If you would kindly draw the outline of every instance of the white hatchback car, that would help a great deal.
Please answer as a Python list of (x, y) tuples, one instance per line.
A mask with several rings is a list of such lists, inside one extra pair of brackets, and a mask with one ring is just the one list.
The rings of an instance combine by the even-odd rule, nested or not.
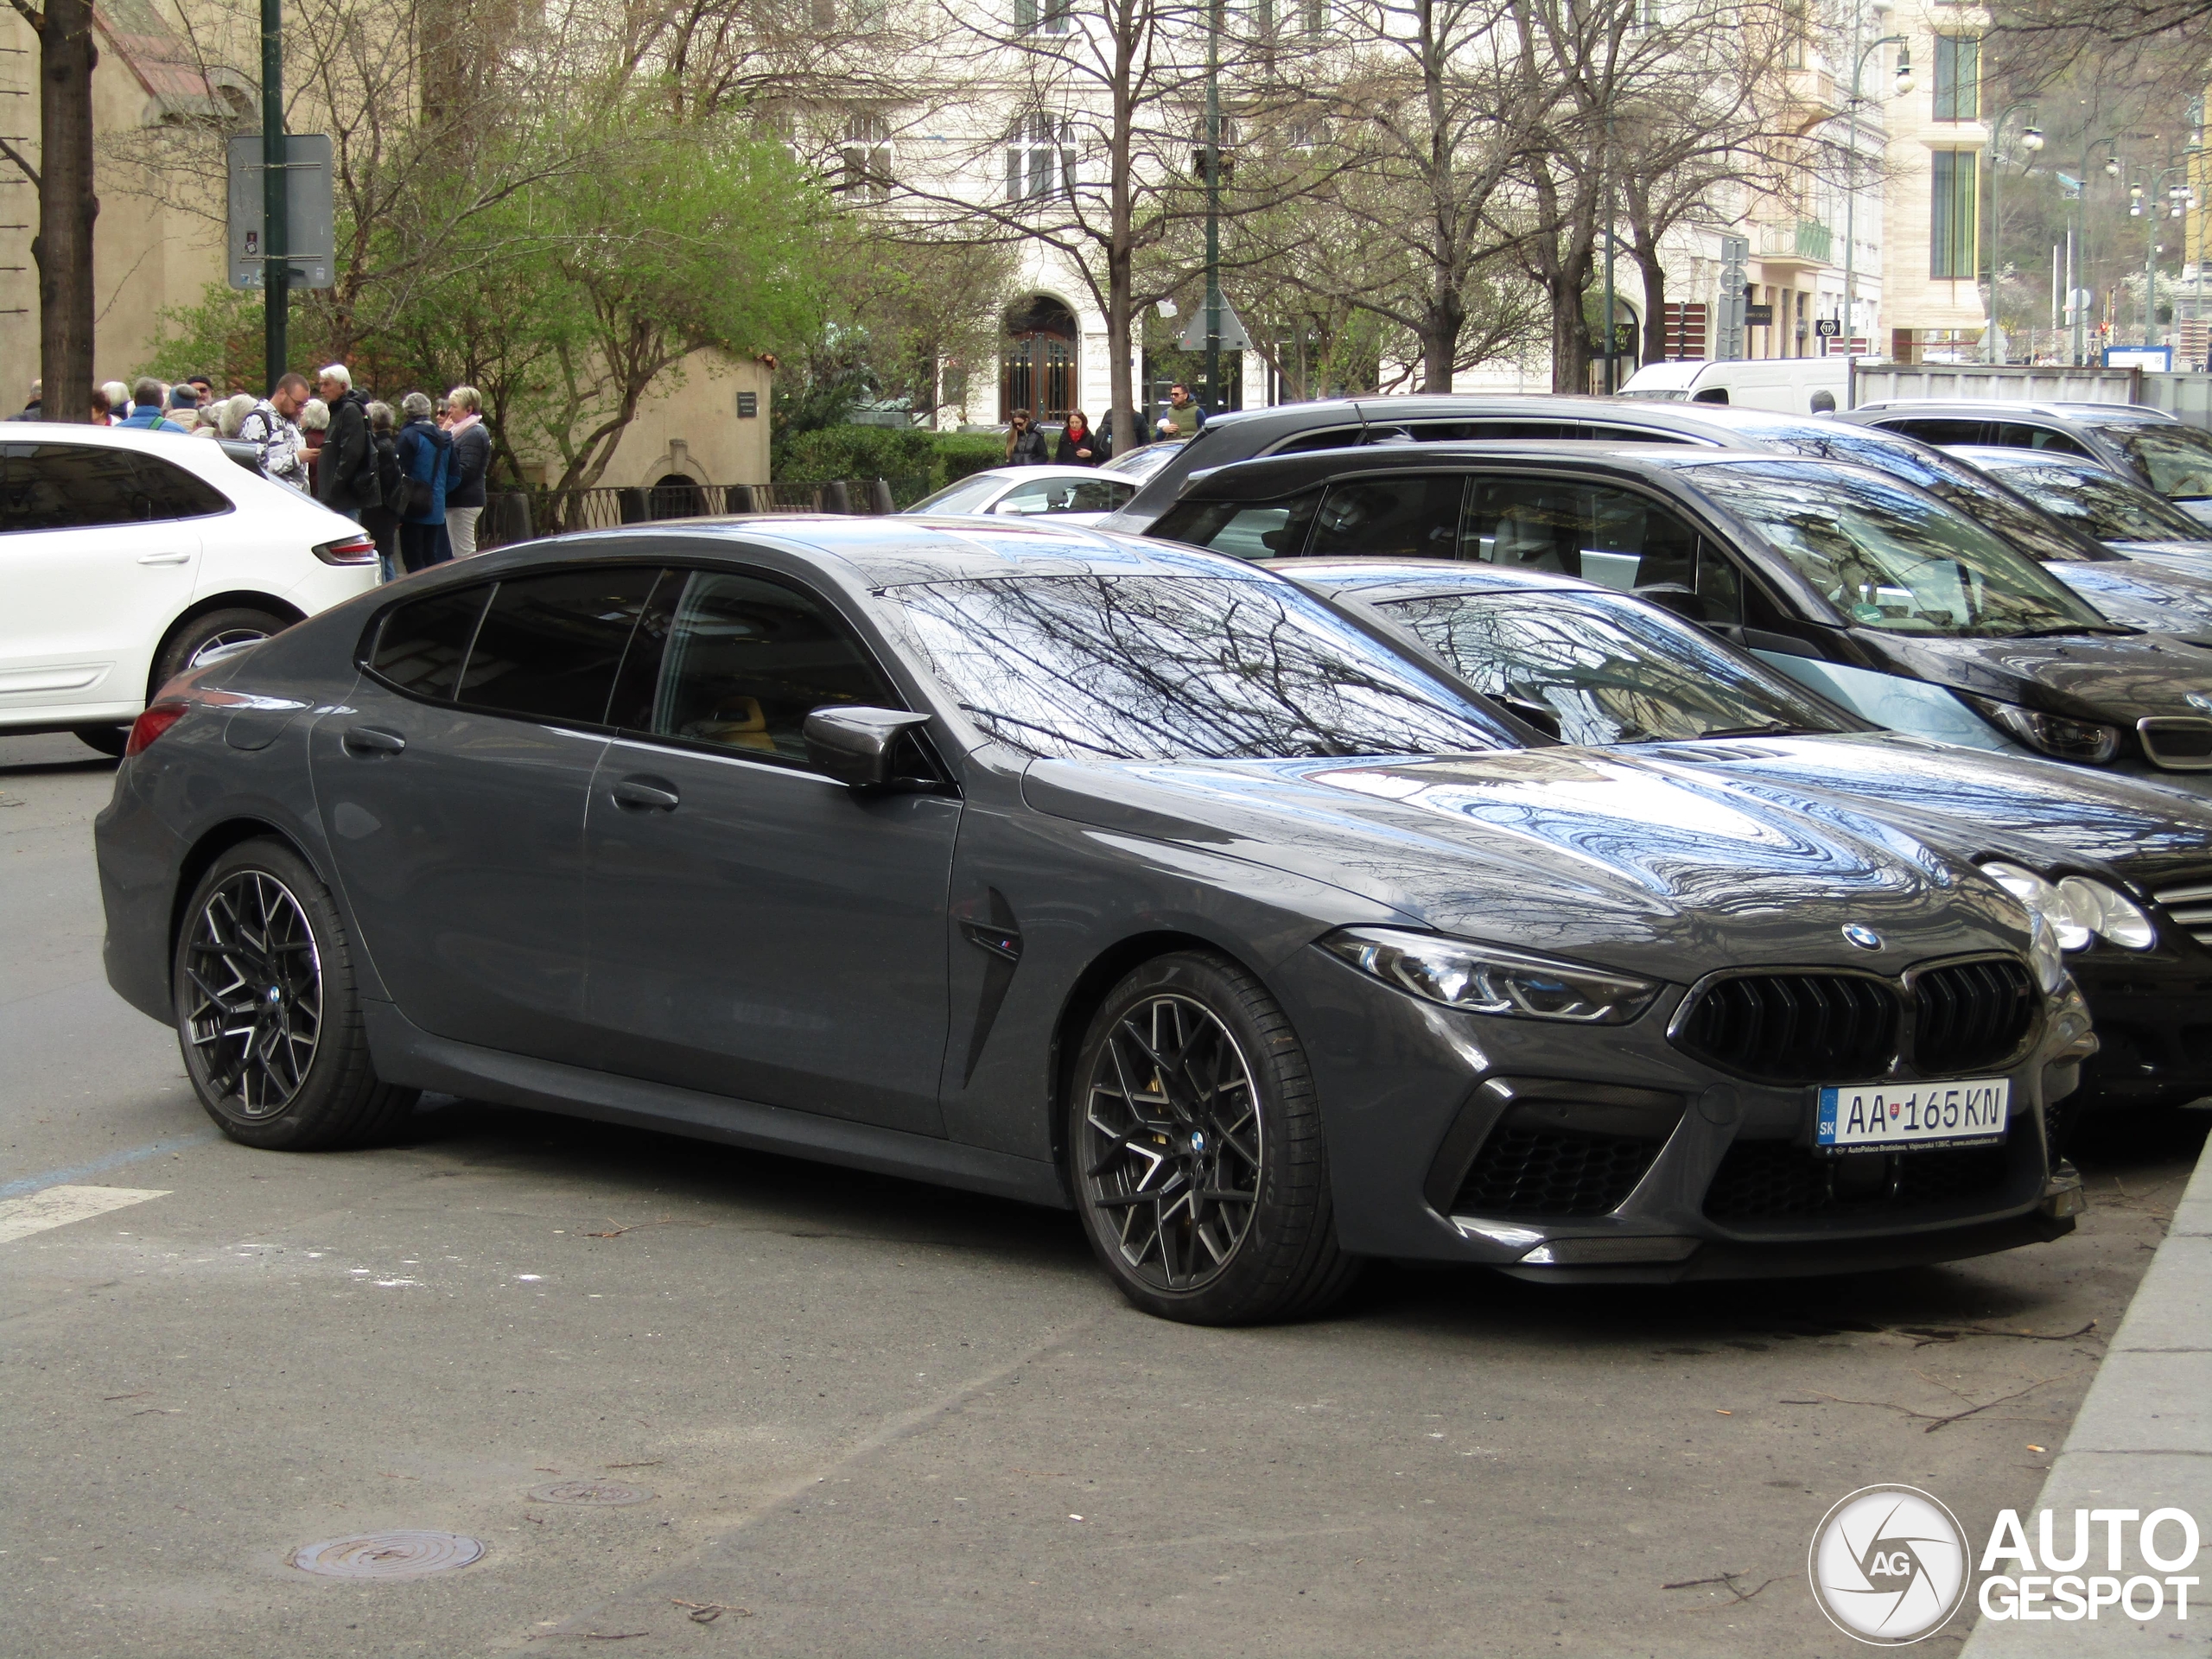
[(218, 443), (181, 435), (68, 424), (0, 424), (0, 733), (72, 731), (100, 752), (121, 754), (129, 724), (168, 678), (219, 652), (257, 641), (305, 617), (375, 587), (379, 580), (374, 542), (356, 524), (235, 462)]
[(992, 468), (969, 475), (903, 510), (906, 514), (985, 514), (1020, 517), (1049, 514), (1064, 525), (1092, 524), (1123, 505), (1136, 493), (1137, 483), (1126, 478), (1104, 476), (1099, 469), (1069, 466), (1041, 465)]

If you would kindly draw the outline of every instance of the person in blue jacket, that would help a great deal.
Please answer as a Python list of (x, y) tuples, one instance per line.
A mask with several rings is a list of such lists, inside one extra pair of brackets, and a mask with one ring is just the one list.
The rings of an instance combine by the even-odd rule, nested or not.
[(402, 398), (401, 410), (406, 420), (395, 441), (395, 452), (403, 480), (399, 530), (400, 556), (410, 574), (452, 558), (446, 522), (446, 491), (450, 471), (452, 440), (433, 420), (433, 405), (428, 395), (414, 391)]

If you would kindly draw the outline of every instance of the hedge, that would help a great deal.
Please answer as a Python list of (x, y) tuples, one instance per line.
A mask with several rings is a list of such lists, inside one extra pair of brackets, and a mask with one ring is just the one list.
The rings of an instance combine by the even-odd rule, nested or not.
[(921, 429), (845, 424), (795, 434), (788, 442), (776, 482), (811, 483), (885, 478), (892, 480), (901, 505), (976, 472), (1004, 463), (1005, 440), (992, 434), (938, 433)]

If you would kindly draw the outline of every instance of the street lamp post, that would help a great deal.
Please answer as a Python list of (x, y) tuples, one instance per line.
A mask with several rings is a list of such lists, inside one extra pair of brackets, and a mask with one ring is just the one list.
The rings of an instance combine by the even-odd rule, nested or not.
[(2166, 208), (2160, 208), (2160, 192), (2165, 180), (2180, 174), (2186, 180), (2190, 168), (2186, 161), (2154, 171), (2148, 188), (2139, 184), (2130, 187), (2130, 216), (2145, 219), (2146, 245), (2143, 341), (2145, 347), (2158, 344), (2156, 310), (2157, 257), (2159, 248), (2157, 239), (2159, 221), (2163, 217), (2184, 218), (2190, 194), (2187, 183), (2165, 190)]
[[(1999, 361), (1998, 288), (1999, 270), (1998, 252), (2001, 234), (2000, 197), (2002, 131), (2005, 122), (2014, 112), (2031, 108), (2027, 104), (2015, 103), (2004, 109), (1993, 123), (1991, 142), (1991, 206), (1988, 322), (1984, 339), (1984, 360), (1993, 365)], [(2021, 147), (2031, 155), (2044, 148), (2044, 136), (2032, 120), (2032, 112), (2020, 138)]]
[[(1852, 346), (1856, 337), (1855, 279), (1856, 143), (1859, 108), (1867, 100), (1860, 89), (1866, 60), (1885, 45), (1896, 44), (1900, 47), (1894, 90), (1901, 97), (1914, 89), (1906, 35), (1890, 34), (1861, 47), (1862, 12), (1854, 6), (1853, 16), (1853, 71), (1847, 109), (1846, 226), (1846, 262), (1842, 328), (1846, 357), (1853, 356)], [(1875, 0), (1872, 8), (1877, 16), (1885, 16), (1891, 8), (1887, 0)]]

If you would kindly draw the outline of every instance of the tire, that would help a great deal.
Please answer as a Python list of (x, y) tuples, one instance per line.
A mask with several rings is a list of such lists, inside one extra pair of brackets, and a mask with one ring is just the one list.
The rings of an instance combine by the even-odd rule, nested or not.
[(419, 1091), (385, 1084), (371, 1064), (350, 958), (351, 946), (329, 892), (296, 851), (276, 839), (256, 839), (226, 850), (202, 876), (184, 913), (172, 966), (175, 1020), (187, 1071), (204, 1108), (230, 1139), (264, 1149), (316, 1150), (372, 1143), (395, 1134), (413, 1109)]
[(1255, 976), (1214, 955), (1179, 952), (1141, 965), (1115, 988), (1092, 1022), (1077, 1059), (1065, 1105), (1071, 1184), (1087, 1233), (1105, 1271), (1133, 1305), (1160, 1318), (1226, 1326), (1290, 1319), (1319, 1313), (1348, 1290), (1360, 1264), (1338, 1249), (1319, 1099), (1301, 1046), (1283, 1011)]
[(73, 734), (79, 741), (100, 753), (113, 758), (120, 759), (124, 753), (130, 728), (126, 725), (81, 726), (73, 729)]
[(255, 643), (272, 636), (289, 625), (287, 620), (272, 613), (251, 607), (229, 607), (196, 617), (176, 630), (163, 644), (156, 657), (149, 690), (149, 702), (169, 681), (224, 647)]

